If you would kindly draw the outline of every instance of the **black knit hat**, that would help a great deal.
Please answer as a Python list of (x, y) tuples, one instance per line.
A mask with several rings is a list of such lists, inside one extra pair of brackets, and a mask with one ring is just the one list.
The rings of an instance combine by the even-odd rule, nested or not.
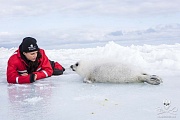
[(22, 42), (21, 44), (22, 48), (22, 52), (29, 52), (38, 51), (39, 50), (36, 39), (31, 37), (25, 37)]

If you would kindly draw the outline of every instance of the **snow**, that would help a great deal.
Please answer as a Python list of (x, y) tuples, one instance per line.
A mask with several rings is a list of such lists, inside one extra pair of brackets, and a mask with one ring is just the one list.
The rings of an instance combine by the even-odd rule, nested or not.
[[(0, 96), (1, 100), (0, 105), (0, 120), (23, 120), (27, 119), (36, 120), (42, 119), (43, 120), (68, 120), (72, 119), (77, 120), (131, 120), (138, 119), (143, 120), (176, 119), (180, 119), (180, 106), (179, 102), (180, 96), (180, 44), (178, 43), (170, 45), (165, 44), (153, 45), (137, 45), (123, 46), (113, 42), (109, 42), (104, 46), (91, 48), (71, 49), (66, 49), (46, 50), (47, 56), (51, 59), (60, 62), (66, 69), (64, 75), (59, 76), (55, 76), (37, 81), (31, 84), (25, 84), (21, 85), (15, 84), (8, 84), (6, 81), (6, 74), (7, 60), (17, 48), (13, 48), (9, 49), (5, 48), (0, 48), (0, 91), (1, 89)], [(122, 61), (140, 68), (150, 74), (155, 74), (159, 76), (163, 79), (163, 83), (159, 85), (151, 85), (143, 83), (123, 84), (98, 83), (88, 84), (82, 82), (82, 78), (74, 72), (70, 70), (70, 66), (79, 60), (84, 59), (88, 59), (91, 58), (110, 58)], [(169, 108), (166, 108), (163, 103), (164, 99), (171, 101)], [(174, 111), (172, 115), (172, 111)]]

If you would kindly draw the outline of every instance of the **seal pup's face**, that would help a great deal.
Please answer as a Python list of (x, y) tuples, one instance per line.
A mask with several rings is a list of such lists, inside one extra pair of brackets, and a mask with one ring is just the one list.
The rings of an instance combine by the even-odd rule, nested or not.
[(75, 63), (75, 64), (70, 66), (70, 68), (74, 71), (76, 71), (78, 66), (79, 66), (79, 62)]
[(89, 75), (90, 72), (92, 68), (92, 66), (91, 68), (92, 64), (90, 64), (90, 62), (86, 60), (81, 61), (83, 60), (76, 62), (75, 64), (70, 66), (70, 67), (72, 70), (73, 71), (74, 71), (81, 76), (84, 77), (88, 75)]

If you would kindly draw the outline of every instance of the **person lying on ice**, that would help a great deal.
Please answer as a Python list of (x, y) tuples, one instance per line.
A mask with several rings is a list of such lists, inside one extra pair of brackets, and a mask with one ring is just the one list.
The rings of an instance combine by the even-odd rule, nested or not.
[(38, 47), (36, 39), (31, 37), (25, 37), (19, 47), (19, 49), (15, 51), (15, 53), (9, 58), (7, 68), (7, 74), (6, 72), (7, 78), (7, 82), (10, 83), (19, 84), (28, 83), (32, 83), (36, 81), (37, 80), (44, 78), (49, 77), (53, 75), (62, 75), (65, 70), (58, 62), (50, 61), (46, 55), (44, 50)]

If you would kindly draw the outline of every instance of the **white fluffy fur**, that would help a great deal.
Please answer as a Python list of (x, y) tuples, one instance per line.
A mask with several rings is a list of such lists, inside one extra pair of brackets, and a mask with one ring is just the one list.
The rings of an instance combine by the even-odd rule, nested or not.
[(77, 73), (84, 78), (84, 82), (92, 83), (93, 82), (105, 82), (120, 83), (124, 83), (141, 82), (146, 82), (152, 84), (160, 84), (161, 80), (159, 77), (154, 75), (152, 76), (142, 72), (138, 69), (130, 65), (124, 64), (120, 62), (114, 61), (105, 61), (102, 59), (100, 60), (84, 60), (80, 61), (73, 65), (71, 65), (72, 70), (73, 70)]

